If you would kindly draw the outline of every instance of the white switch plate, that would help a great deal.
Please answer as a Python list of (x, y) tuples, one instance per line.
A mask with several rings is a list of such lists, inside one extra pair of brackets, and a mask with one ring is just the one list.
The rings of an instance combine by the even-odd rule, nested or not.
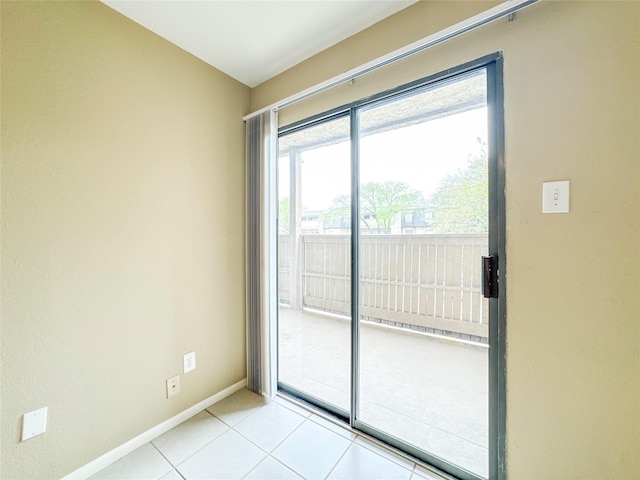
[(48, 406), (28, 413), (23, 415), (22, 434), (21, 442), (41, 434), (46, 431), (46, 423)]
[(542, 192), (542, 213), (569, 213), (570, 187), (570, 181), (564, 181), (544, 182)]
[(183, 358), (183, 373), (187, 373), (192, 371), (195, 370), (196, 366), (196, 353), (197, 352), (193, 351), (192, 352), (185, 354)]
[(180, 375), (176, 375), (176, 376), (169, 378), (166, 382), (167, 398), (169, 398), (180, 392)]

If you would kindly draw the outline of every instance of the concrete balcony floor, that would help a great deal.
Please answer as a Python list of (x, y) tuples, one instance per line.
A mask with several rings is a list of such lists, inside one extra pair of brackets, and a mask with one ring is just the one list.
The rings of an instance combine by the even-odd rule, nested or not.
[[(361, 337), (360, 378), (360, 420), (373, 427), (483, 477), (488, 478), (488, 350), (486, 346), (474, 345), (366, 322), (362, 322), (360, 332)], [(315, 397), (348, 411), (350, 402), (350, 320), (281, 307), (279, 317), (279, 380)]]

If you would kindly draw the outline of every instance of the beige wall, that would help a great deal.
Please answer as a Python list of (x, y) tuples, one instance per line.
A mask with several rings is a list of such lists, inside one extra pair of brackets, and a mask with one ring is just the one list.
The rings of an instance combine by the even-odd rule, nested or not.
[[(330, 48), (316, 55), (253, 89), (251, 101), (252, 112), (314, 85), (425, 37), (440, 30), (497, 5), (499, 1), (479, 1), (421, 1), (411, 6)], [(281, 114), (288, 115), (290, 109), (285, 109)], [(295, 111), (301, 111), (301, 106), (297, 104)], [(335, 100), (335, 90), (330, 96)], [(376, 90), (366, 94), (376, 93), (380, 90)], [(350, 100), (361, 98), (357, 95)]]
[[(243, 114), (248, 113), (250, 90), (96, 2), (2, 2), (2, 470), (0, 478), (58, 478), (245, 376), (243, 249)], [(281, 112), (283, 123), (503, 49), (505, 66), (508, 288), (507, 467), (510, 479), (640, 479), (640, 63), (640, 2), (545, 2), (524, 11), (513, 24), (502, 21), (317, 98)], [(394, 49), (494, 4), (477, 2), (420, 2), (252, 90), (254, 110)], [(572, 212), (566, 216), (540, 214), (541, 182), (558, 179), (572, 180)], [(47, 434), (19, 444), (21, 414), (49, 405), (49, 426)], [(182, 353), (198, 351), (198, 370), (182, 377), (182, 394), (165, 400), (164, 379), (180, 371)]]
[[(283, 124), (393, 86), (434, 73), (502, 49), (505, 61), (506, 195), (508, 277), (507, 282), (507, 473), (511, 480), (640, 479), (640, 2), (543, 2), (520, 13), (516, 22), (500, 21), (375, 74), (279, 112)], [(254, 110), (353, 67), (397, 46), (396, 37), (409, 41), (432, 33), (429, 23), (449, 9), (468, 10), (475, 8), (475, 2), (422, 2), (253, 89), (252, 100)], [(571, 179), (571, 213), (562, 215), (541, 214), (542, 181)], [(362, 51), (371, 50), (370, 58)]]
[[(2, 1), (2, 473), (2, 479), (54, 479), (65, 475), (128, 440), (245, 377), (244, 322), (244, 116), (248, 111), (251, 90), (97, 2), (16, 2)], [(48, 405), (49, 421), (47, 434), (19, 443), (21, 414)], [(165, 397), (165, 379), (180, 372), (183, 353), (197, 351), (197, 370), (182, 377), (182, 392), (168, 401)]]

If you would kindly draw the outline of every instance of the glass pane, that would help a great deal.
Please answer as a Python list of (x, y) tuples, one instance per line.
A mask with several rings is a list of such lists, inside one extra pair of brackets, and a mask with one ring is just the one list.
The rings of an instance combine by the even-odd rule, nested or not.
[(421, 450), (482, 477), (488, 477), (488, 305), (481, 295), (481, 256), (487, 254), (488, 222), (486, 73), (482, 70), (360, 111), (360, 261), (361, 319), (359, 420)]
[(350, 169), (349, 117), (343, 117), (279, 137), (279, 203), (279, 381), (306, 395), (348, 412), (350, 404), (350, 327), (351, 292)]

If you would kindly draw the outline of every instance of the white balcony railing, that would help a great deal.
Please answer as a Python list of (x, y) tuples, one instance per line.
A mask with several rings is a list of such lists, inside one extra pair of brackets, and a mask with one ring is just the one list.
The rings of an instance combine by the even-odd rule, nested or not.
[[(481, 292), (481, 256), (487, 255), (488, 241), (486, 234), (428, 234), (424, 235), (366, 235), (361, 237), (360, 255), (361, 269), (361, 300), (360, 313), (363, 320), (459, 338), (487, 344), (488, 332), (488, 305)], [(279, 302), (289, 304), (294, 308), (310, 308), (345, 315), (350, 315), (350, 237), (346, 235), (300, 235), (297, 245), (291, 245), (290, 235), (281, 235), (279, 247)]]

